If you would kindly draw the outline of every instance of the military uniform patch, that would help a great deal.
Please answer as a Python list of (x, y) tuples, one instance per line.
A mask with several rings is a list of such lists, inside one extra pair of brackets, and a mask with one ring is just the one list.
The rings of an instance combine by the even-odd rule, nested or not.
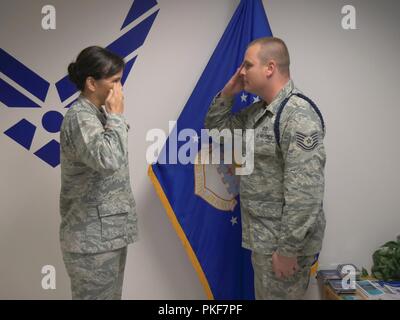
[(315, 149), (319, 144), (319, 133), (315, 132), (309, 135), (305, 135), (305, 134), (298, 132), (296, 132), (296, 142), (297, 146), (306, 151), (311, 151)]

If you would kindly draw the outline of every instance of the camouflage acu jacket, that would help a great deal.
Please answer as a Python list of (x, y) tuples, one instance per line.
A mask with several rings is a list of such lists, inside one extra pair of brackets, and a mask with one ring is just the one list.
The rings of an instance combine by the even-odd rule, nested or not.
[(94, 253), (117, 249), (135, 241), (137, 236), (137, 221), (135, 207), (135, 201), (131, 190), (128, 163), (128, 142), (127, 135), (129, 127), (126, 123), (122, 115), (112, 114), (106, 114), (81, 95), (66, 113), (61, 129), (60, 137), (61, 151), (61, 177), (60, 210), (61, 215), (60, 238), (62, 250), (69, 252)]
[(268, 106), (263, 100), (256, 103), (237, 113), (232, 113), (233, 99), (222, 98), (218, 95), (214, 99), (206, 116), (205, 125), (206, 129), (254, 129), (254, 169), (251, 174), (240, 176), (240, 195), (242, 218), (242, 246), (259, 253), (270, 254), (275, 251), (284, 256), (292, 256), (313, 255), (321, 250), (325, 227), (325, 218), (322, 204), (324, 192), (324, 169), (326, 158), (323, 142), (324, 132), (320, 119), (308, 102), (296, 96), (291, 97), (283, 110), (280, 120), (280, 148), (277, 144), (274, 133), (274, 122), (278, 108), (282, 101), (292, 93), (299, 93), (291, 79)]

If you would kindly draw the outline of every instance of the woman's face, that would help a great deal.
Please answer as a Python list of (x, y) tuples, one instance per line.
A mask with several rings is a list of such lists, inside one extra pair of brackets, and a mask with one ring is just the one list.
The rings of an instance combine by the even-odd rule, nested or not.
[(112, 89), (114, 84), (114, 83), (118, 83), (120, 82), (122, 77), (123, 72), (121, 69), (121, 71), (114, 75), (110, 77), (102, 79), (96, 80), (95, 79), (94, 85), (94, 89), (93, 93), (103, 106), (109, 93), (110, 89)]

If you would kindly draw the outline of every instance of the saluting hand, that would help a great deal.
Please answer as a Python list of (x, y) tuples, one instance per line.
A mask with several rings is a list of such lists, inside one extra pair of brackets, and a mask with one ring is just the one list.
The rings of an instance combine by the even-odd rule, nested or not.
[(105, 106), (108, 113), (111, 113), (122, 114), (124, 110), (124, 98), (122, 90), (122, 86), (120, 82), (116, 83), (114, 83), (112, 90), (111, 88), (108, 95), (105, 101)]
[(227, 83), (221, 92), (221, 96), (224, 97), (232, 97), (234, 96), (243, 90), (244, 90), (244, 82), (242, 77), (240, 74), (241, 71), (244, 66), (243, 62), (242, 65), (237, 69), (235, 73)]

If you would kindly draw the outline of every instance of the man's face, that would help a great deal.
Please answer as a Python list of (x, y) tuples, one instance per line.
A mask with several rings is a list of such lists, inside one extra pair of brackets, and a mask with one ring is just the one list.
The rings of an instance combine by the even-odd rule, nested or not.
[(107, 97), (109, 93), (109, 90), (113, 88), (114, 83), (118, 83), (120, 82), (122, 77), (123, 72), (121, 69), (121, 71), (114, 75), (110, 77), (102, 79), (96, 80), (95, 81), (95, 89), (94, 93), (102, 104), (104, 104)]
[(267, 66), (261, 63), (258, 56), (258, 52), (260, 48), (260, 44), (255, 44), (248, 48), (245, 54), (245, 56), (242, 69), (241, 68), (240, 74), (242, 77), (244, 83), (244, 87), (245, 91), (258, 95), (262, 92), (268, 80), (267, 78), (266, 71)]

